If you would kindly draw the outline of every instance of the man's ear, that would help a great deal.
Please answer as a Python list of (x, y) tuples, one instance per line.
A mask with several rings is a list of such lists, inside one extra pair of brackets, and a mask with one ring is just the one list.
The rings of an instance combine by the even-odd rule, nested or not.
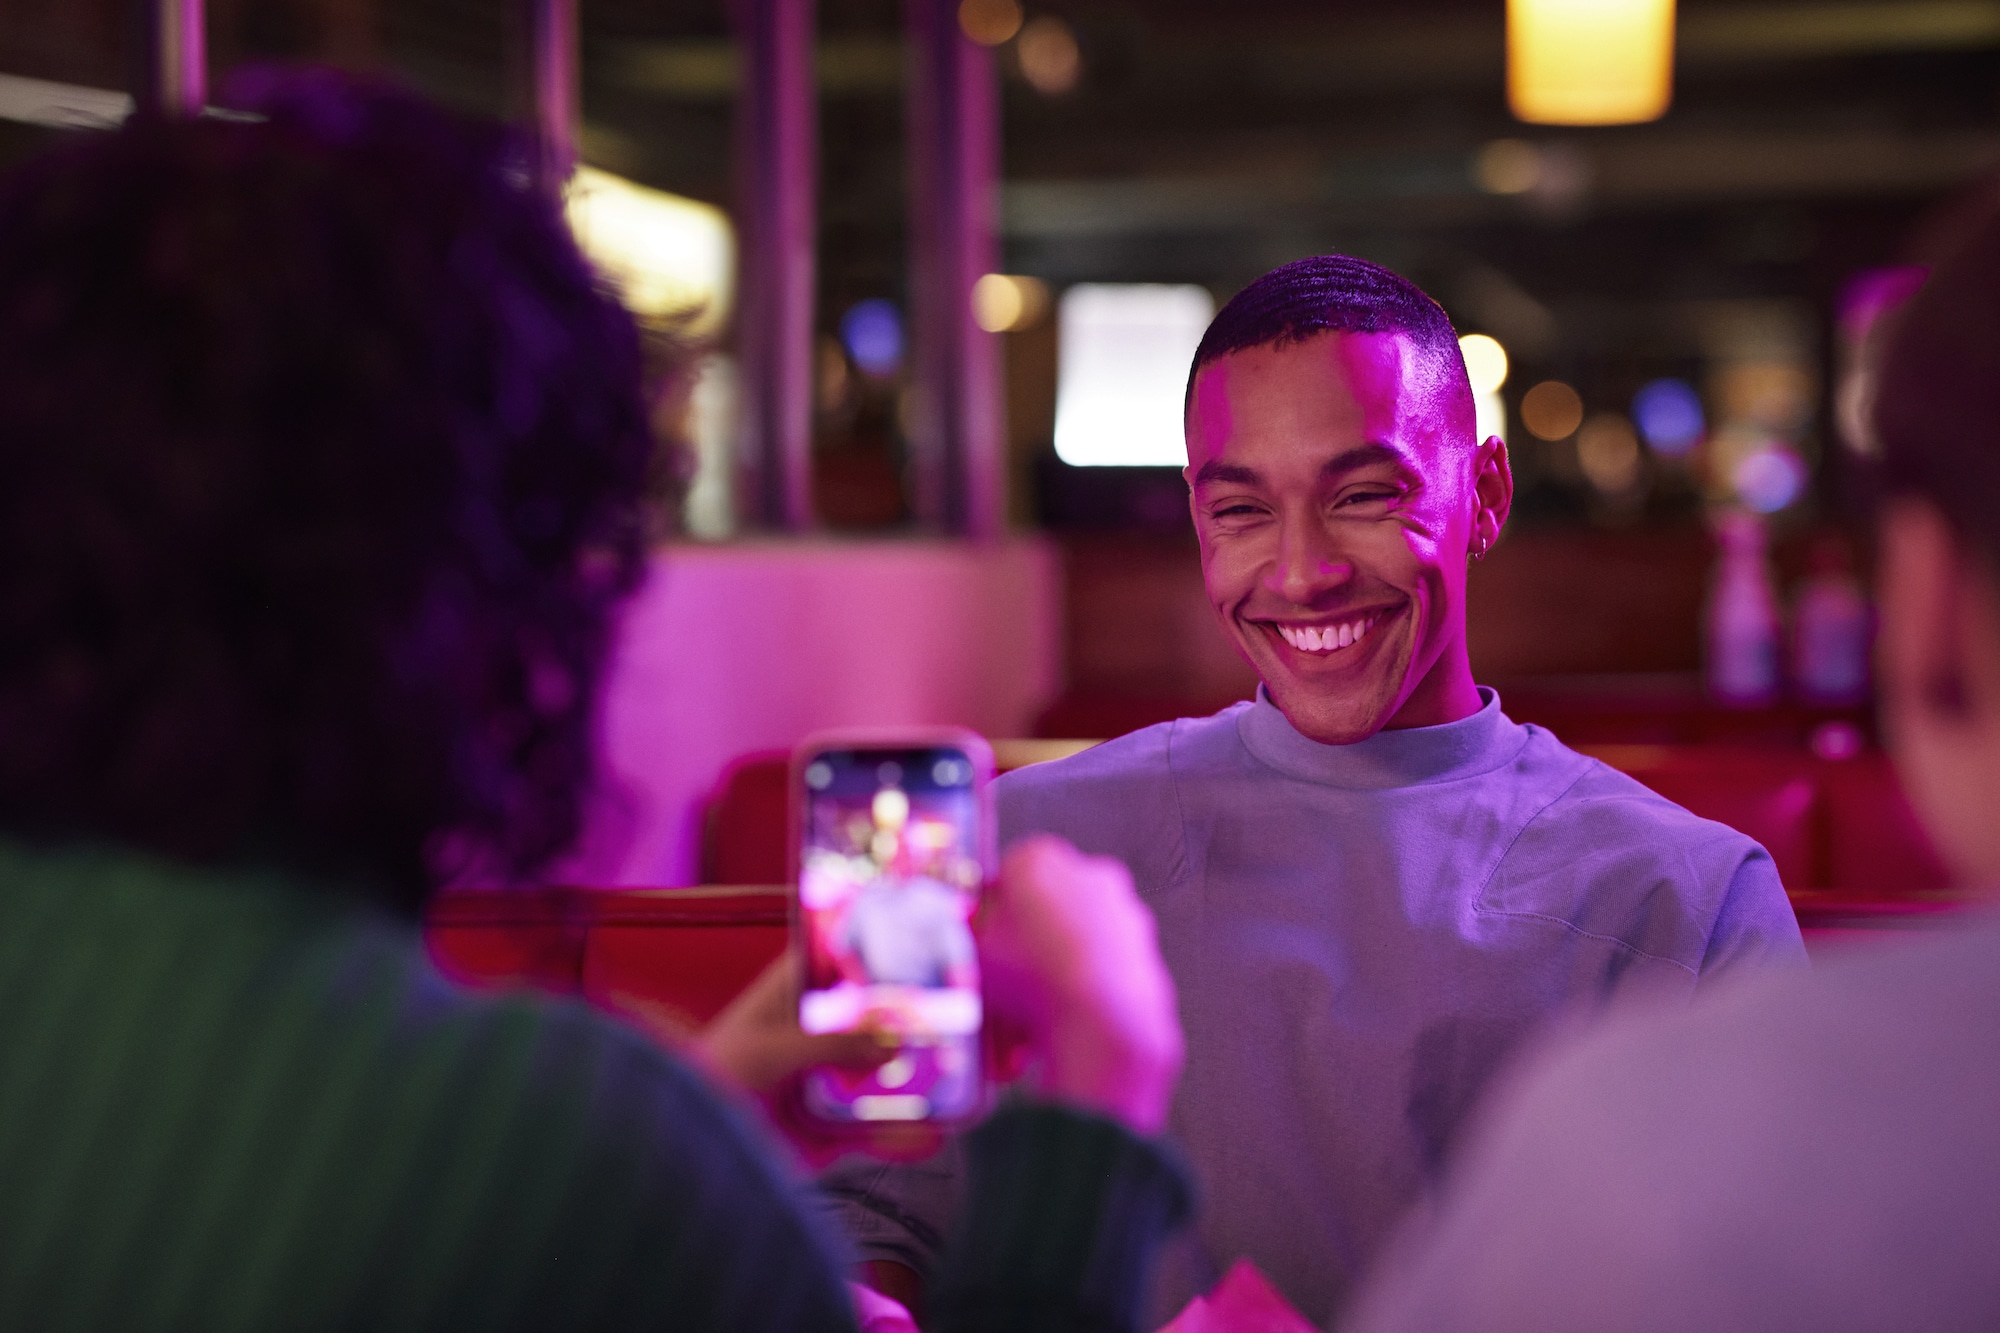
[(1482, 558), (1495, 544), (1510, 513), (1514, 486), (1506, 443), (1498, 435), (1489, 437), (1476, 448), (1473, 483), (1474, 501), (1468, 549), (1474, 558)]

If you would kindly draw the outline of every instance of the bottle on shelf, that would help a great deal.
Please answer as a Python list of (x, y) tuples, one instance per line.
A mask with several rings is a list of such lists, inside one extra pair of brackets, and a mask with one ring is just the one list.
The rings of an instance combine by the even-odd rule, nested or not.
[(1869, 663), (1873, 619), (1870, 604), (1852, 568), (1852, 559), (1846, 541), (1836, 535), (1815, 541), (1808, 554), (1808, 575), (1799, 583), (1794, 600), (1791, 670), (1792, 686), (1801, 701), (1827, 706), (1852, 706), (1865, 702), (1869, 691)]
[(1766, 531), (1761, 517), (1746, 510), (1730, 509), (1718, 514), (1714, 526), (1718, 549), (1705, 612), (1705, 673), (1708, 690), (1719, 702), (1736, 707), (1758, 707), (1777, 701), (1780, 685), (1780, 621), (1779, 604), (1766, 554)]

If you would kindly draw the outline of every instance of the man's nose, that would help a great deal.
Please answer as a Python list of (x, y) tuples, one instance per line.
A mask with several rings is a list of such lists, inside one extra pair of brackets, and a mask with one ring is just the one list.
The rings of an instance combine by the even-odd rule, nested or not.
[(1354, 577), (1354, 567), (1319, 523), (1287, 523), (1280, 544), (1279, 557), (1267, 581), (1270, 589), (1295, 606), (1309, 606), (1329, 592), (1341, 588)]

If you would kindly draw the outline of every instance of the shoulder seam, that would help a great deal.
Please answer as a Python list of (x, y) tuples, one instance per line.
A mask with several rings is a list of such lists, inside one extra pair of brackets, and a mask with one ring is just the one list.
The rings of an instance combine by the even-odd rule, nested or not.
[(1475, 910), (1485, 915), (1499, 918), (1538, 921), (1558, 926), (1579, 937), (1610, 944), (1635, 957), (1658, 962), (1677, 968), (1696, 978), (1700, 975), (1698, 970), (1679, 960), (1648, 952), (1614, 936), (1584, 930), (1562, 918), (1543, 913), (1494, 909), (1475, 904)]
[(1495, 878), (1521, 836), (1550, 808), (1570, 792), (1585, 777), (1606, 764), (1588, 756), (1580, 756), (1585, 762), (1572, 780), (1535, 810), (1522, 824), (1494, 864), (1493, 868), (1474, 896), (1473, 907), (1475, 913), (1493, 917), (1540, 921), (1558, 926), (1580, 937), (1614, 945), (1635, 957), (1656, 961), (1678, 968), (1697, 978), (1700, 971), (1678, 960), (1651, 953), (1616, 937), (1585, 930), (1562, 918), (1544, 913), (1506, 910), (1487, 905), (1485, 898)]

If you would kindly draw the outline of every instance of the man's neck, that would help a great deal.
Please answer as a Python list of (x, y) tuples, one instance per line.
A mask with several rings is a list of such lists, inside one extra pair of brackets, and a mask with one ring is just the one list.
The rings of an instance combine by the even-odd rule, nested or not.
[(1459, 721), (1478, 712), (1482, 703), (1470, 669), (1468, 658), (1462, 640), (1447, 650), (1431, 668), (1382, 729), (1389, 730), (1437, 726)]

